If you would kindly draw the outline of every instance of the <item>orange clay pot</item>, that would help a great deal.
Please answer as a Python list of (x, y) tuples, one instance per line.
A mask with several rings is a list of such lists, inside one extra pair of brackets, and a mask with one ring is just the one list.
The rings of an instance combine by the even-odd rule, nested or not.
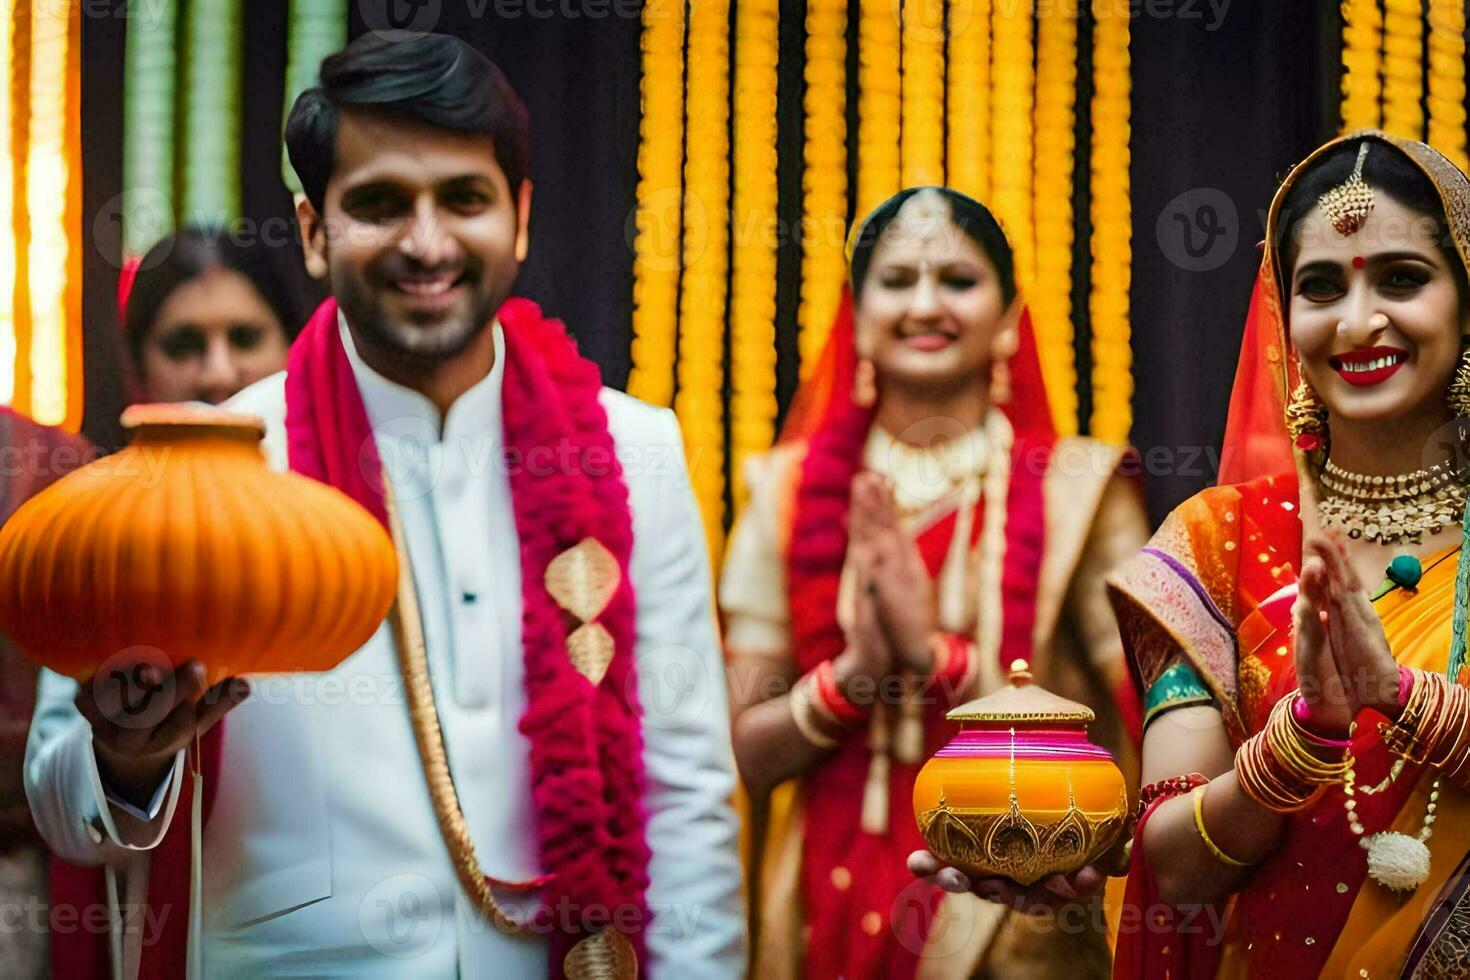
[(1092, 710), (1033, 686), (1024, 660), (1013, 663), (1009, 687), (951, 710), (946, 717), (962, 722), (961, 733), (922, 767), (915, 784), (913, 800), (920, 831), (931, 853), (972, 877), (1007, 877), (1027, 886), (1052, 873), (1068, 874), (1101, 857), (1116, 843), (1126, 824), (1129, 808), (1123, 777), (1107, 751), (1086, 741), (1086, 724), (1094, 719)]
[(37, 663), (83, 681), (114, 655), (137, 656), (136, 648), (156, 648), (174, 666), (194, 658), (205, 664), (211, 684), (236, 673), (330, 670), (372, 637), (394, 598), (398, 562), (388, 534), (368, 512), (343, 494), (312, 479), (270, 470), (259, 447), (265, 429), (259, 418), (182, 405), (139, 405), (125, 411), (122, 424), (136, 433), (129, 448), (74, 471), (31, 499), (0, 530), (0, 629)]

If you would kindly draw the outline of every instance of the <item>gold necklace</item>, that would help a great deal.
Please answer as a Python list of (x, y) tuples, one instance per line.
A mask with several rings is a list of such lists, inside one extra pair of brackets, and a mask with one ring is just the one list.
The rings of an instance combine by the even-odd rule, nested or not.
[(1323, 526), (1340, 528), (1350, 537), (1388, 545), (1400, 543), (1420, 545), (1426, 532), (1437, 535), (1446, 527), (1459, 524), (1466, 505), (1468, 472), (1466, 468), (1437, 463), (1411, 473), (1387, 476), (1360, 474), (1343, 469), (1328, 459), (1318, 479), (1324, 495), (1317, 509)]
[(991, 456), (991, 435), (985, 422), (979, 427), (954, 438), (934, 441), (926, 445), (910, 444), (892, 436), (875, 425), (864, 453), (866, 467), (886, 474), (891, 482), (896, 506), (902, 519), (911, 520), (960, 492), (970, 480), (985, 473)]

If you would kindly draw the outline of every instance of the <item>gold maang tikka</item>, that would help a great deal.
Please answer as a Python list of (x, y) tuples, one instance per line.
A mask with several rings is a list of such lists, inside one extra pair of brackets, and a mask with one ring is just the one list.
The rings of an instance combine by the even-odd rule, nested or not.
[(1362, 227), (1375, 204), (1374, 194), (1370, 186), (1363, 180), (1362, 173), (1369, 147), (1366, 139), (1360, 146), (1353, 172), (1343, 183), (1327, 191), (1318, 198), (1318, 205), (1339, 235), (1349, 236), (1355, 233)]

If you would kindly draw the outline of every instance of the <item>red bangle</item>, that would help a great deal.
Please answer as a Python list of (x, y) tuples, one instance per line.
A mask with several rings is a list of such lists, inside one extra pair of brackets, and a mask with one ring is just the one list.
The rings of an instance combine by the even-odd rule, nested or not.
[(855, 724), (867, 719), (868, 711), (850, 701), (841, 691), (837, 683), (835, 669), (831, 660), (825, 660), (818, 664), (812, 671), (816, 691), (823, 706), (839, 721), (849, 724)]
[(930, 648), (933, 658), (932, 674), (936, 679), (954, 684), (962, 682), (968, 674), (973, 652), (973, 643), (967, 638), (957, 634), (945, 632), (936, 632), (930, 636)]
[(1198, 771), (1162, 779), (1146, 785), (1140, 790), (1137, 813), (1140, 815), (1157, 800), (1172, 798), (1190, 792), (1197, 787), (1208, 784), (1210, 780)]

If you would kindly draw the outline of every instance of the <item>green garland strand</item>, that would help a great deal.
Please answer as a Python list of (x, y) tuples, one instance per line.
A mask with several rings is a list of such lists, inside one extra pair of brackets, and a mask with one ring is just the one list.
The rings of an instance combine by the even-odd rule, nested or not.
[(138, 256), (173, 227), (175, 95), (177, 0), (156, 0), (146, 6), (147, 15), (128, 19), (124, 60), (124, 118), (121, 217), (124, 256)]
[(241, 0), (191, 0), (186, 21), (185, 41), (184, 160), (182, 179), (182, 218), (189, 223), (227, 224), (237, 218), (240, 210)]
[[(282, 127), (299, 93), (316, 83), (321, 60), (346, 44), (348, 17), (347, 0), (291, 0), (288, 27), (288, 57)], [(301, 193), (302, 186), (282, 146), (282, 175), (284, 183), (293, 194)]]

